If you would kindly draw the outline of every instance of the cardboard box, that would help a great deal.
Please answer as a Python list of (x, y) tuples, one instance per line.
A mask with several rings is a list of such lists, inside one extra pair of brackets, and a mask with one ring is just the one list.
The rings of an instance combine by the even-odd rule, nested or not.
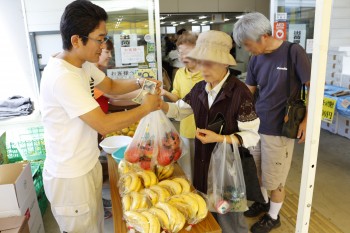
[(338, 133), (339, 115), (336, 111), (333, 119), (333, 122), (332, 123), (328, 123), (323, 121), (321, 121), (321, 128), (330, 132), (334, 134), (337, 134)]
[(26, 220), (25, 216), (14, 216), (16, 217), (12, 217), (0, 218), (0, 232), (3, 233), (27, 233), (31, 232), (29, 230), (27, 219)]
[(43, 221), (41, 216), (40, 211), (38, 215), (36, 215), (36, 216), (33, 220), (33, 224), (30, 228), (30, 233), (45, 233)]
[(35, 221), (40, 221), (35, 219), (38, 219), (39, 216), (41, 220), (40, 220), (42, 222), (42, 219), (40, 209), (38, 204), (37, 197), (35, 191), (29, 194), (28, 197), (23, 206), (21, 209), (21, 213), (27, 217), (28, 221), (29, 228), (32, 229), (32, 228), (35, 223)]
[(347, 138), (350, 139), (350, 118), (344, 117), (346, 116), (339, 115), (338, 133), (339, 135)]
[(350, 75), (348, 74), (341, 74), (341, 87), (343, 87), (349, 89), (350, 89)]
[(2, 217), (19, 216), (24, 215), (27, 210), (29, 201), (27, 197), (33, 197), (33, 192), (35, 197), (36, 197), (31, 171), (30, 163), (16, 163), (14, 164), (8, 164), (0, 165), (0, 198), (1, 202), (0, 209), (0, 218)]

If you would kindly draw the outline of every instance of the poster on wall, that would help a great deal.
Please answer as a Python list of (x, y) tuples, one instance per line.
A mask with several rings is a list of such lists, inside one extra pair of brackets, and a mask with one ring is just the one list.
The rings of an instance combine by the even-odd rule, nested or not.
[(115, 63), (116, 67), (125, 67), (136, 66), (139, 64), (135, 63), (127, 62), (123, 62), (122, 57), (122, 48), (137, 47), (137, 35), (135, 34), (114, 34), (113, 37), (114, 46), (115, 56)]
[(288, 37), (288, 41), (299, 44), (305, 49), (306, 45), (306, 24), (290, 24), (289, 26)]
[(129, 79), (134, 78), (136, 73), (137, 73), (138, 69), (139, 68), (123, 68), (121, 69), (107, 69), (107, 76), (111, 78), (112, 79)]
[(122, 64), (144, 63), (145, 61), (145, 51), (144, 46), (137, 46), (133, 47), (129, 46), (131, 47), (121, 47), (121, 56)]
[(287, 26), (287, 22), (275, 22), (274, 25), (274, 37), (277, 39), (286, 40), (286, 34)]

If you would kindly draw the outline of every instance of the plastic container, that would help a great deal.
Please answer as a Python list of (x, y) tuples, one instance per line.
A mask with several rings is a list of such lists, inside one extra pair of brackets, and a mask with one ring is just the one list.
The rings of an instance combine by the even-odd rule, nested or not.
[(103, 149), (106, 153), (111, 154), (117, 150), (122, 147), (127, 146), (131, 143), (132, 139), (131, 137), (125, 136), (113, 136), (105, 138), (99, 145), (103, 148)]
[(124, 146), (118, 149), (114, 152), (113, 151), (112, 156), (116, 161), (118, 164), (123, 158), (124, 160), (124, 154), (127, 147), (128, 146)]

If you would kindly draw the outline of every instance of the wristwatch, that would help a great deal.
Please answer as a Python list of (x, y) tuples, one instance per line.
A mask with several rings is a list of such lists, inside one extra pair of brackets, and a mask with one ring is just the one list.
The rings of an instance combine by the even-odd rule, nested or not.
[(140, 81), (140, 80), (139, 76), (136, 80), (136, 84), (141, 88), (142, 88)]

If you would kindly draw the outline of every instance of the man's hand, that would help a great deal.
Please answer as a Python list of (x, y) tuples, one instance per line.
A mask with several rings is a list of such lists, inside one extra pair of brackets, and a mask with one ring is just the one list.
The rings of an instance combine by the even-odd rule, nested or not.
[(157, 80), (153, 78), (142, 78), (144, 79), (140, 79), (140, 83), (142, 87), (143, 85), (145, 80), (149, 80), (150, 81), (155, 82), (157, 83), (156, 87), (156, 91), (155, 94), (159, 95), (161, 94), (161, 90), (162, 82)]
[(301, 123), (299, 126), (299, 128), (297, 138), (299, 139), (298, 143), (300, 144), (305, 142), (306, 134), (307, 120), (306, 116), (305, 118)]
[(196, 133), (196, 138), (200, 140), (203, 144), (211, 143), (222, 142), (224, 136), (222, 135), (216, 134), (215, 132), (205, 129), (201, 129), (197, 128)]
[(161, 97), (157, 94), (152, 95), (150, 94), (146, 94), (143, 99), (141, 106), (145, 107), (149, 112), (152, 112), (160, 109), (161, 105)]

